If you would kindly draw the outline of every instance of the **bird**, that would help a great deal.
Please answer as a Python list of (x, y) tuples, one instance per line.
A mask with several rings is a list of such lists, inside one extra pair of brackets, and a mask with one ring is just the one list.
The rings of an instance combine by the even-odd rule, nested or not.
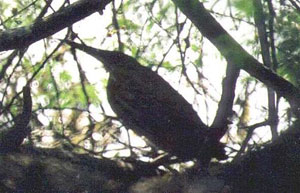
[(122, 124), (127, 128), (132, 130), (138, 135), (144, 137), (158, 148), (171, 154), (184, 161), (192, 160), (196, 159), (203, 163), (208, 164), (213, 157), (219, 160), (223, 160), (227, 158), (224, 148), (224, 144), (213, 138), (209, 133), (209, 127), (203, 123), (194, 109), (171, 85), (155, 72), (149, 68), (140, 64), (136, 59), (119, 51), (112, 51), (97, 49), (86, 45), (82, 43), (80, 44), (70, 40), (64, 40), (72, 49), (78, 49), (95, 58), (102, 62), (109, 75), (107, 86), (107, 99), (112, 109), (116, 114)]

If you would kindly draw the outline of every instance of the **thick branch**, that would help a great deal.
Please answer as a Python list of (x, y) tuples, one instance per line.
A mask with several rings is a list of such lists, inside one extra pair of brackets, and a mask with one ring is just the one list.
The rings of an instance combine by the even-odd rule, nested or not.
[[(141, 192), (145, 193), (156, 192), (223, 192), (238, 193), (245, 192), (249, 193), (266, 192), (270, 193), (287, 192), (299, 192), (300, 168), (300, 158), (299, 154), (300, 150), (299, 125), (299, 121), (289, 129), (290, 130), (278, 138), (271, 144), (264, 146), (264, 148), (249, 152), (245, 155), (237, 162), (223, 165), (222, 170), (214, 173), (212, 172), (210, 176), (198, 175), (193, 176), (192, 173), (189, 173), (181, 175), (170, 176), (170, 178), (162, 177), (158, 177), (144, 180), (136, 184), (133, 188), (134, 192)], [(253, 125), (248, 129), (252, 130), (257, 127), (267, 124), (267, 122), (263, 122), (258, 124)], [(212, 167), (210, 171), (216, 171), (216, 168)]]
[(248, 72), (252, 76), (264, 83), (269, 87), (273, 88), (278, 94), (284, 96), (289, 102), (295, 113), (299, 115), (300, 113), (300, 90), (292, 84), (286, 80), (276, 74), (269, 69), (265, 67), (258, 61), (252, 56), (243, 49), (241, 45), (232, 38), (225, 30), (204, 7), (202, 3), (197, 0), (172, 0), (180, 9), (194, 24), (200, 31), (203, 35), (211, 41), (226, 59), (227, 61), (232, 63), (236, 66)]
[(34, 149), (24, 146), (20, 152), (12, 152), (8, 154), (0, 154), (0, 159), (1, 163), (0, 168), (0, 177), (1, 175), (0, 188), (0, 192), (37, 192), (41, 193), (60, 192), (104, 192), (108, 193), (119, 192), (126, 192), (127, 187), (139, 178), (139, 174), (126, 168), (121, 167), (118, 162), (106, 159), (98, 159), (82, 154), (80, 155), (55, 149)]
[(247, 153), (241, 160), (226, 167), (223, 178), (231, 185), (232, 189), (230, 192), (277, 192), (298, 192), (299, 188), (300, 172), (300, 155), (299, 157), (300, 149), (300, 121), (297, 121), (285, 132), (280, 135), (273, 143), (269, 144), (258, 150)]
[(0, 51), (8, 50), (13, 49), (20, 49), (26, 47), (35, 42), (39, 40), (47, 37), (65, 28), (70, 26), (76, 22), (88, 16), (97, 11), (102, 11), (108, 3), (109, 3), (113, 0), (82, 0), (75, 3), (56, 12), (45, 18), (43, 18), (34, 23), (30, 25), (12, 29), (10, 29), (0, 33)]
[(235, 95), (235, 90), (237, 78), (239, 77), (239, 73), (240, 71), (237, 67), (230, 63), (228, 63), (226, 71), (226, 76), (223, 80), (222, 85), (222, 94), (221, 98), (215, 118), (211, 127), (214, 131), (211, 132), (213, 132), (216, 139), (219, 140), (226, 133), (227, 129), (228, 122), (228, 118), (232, 116), (232, 108)]
[[(261, 149), (251, 152), (244, 156), (238, 162), (224, 165), (224, 167), (217, 166), (211, 169), (211, 176), (203, 175), (196, 175), (191, 171), (183, 174), (175, 175), (168, 175), (153, 177), (156, 174), (148, 171), (153, 171), (151, 166), (146, 163), (140, 164), (131, 164), (127, 162), (114, 161), (103, 158), (97, 159), (84, 154), (79, 155), (74, 153), (55, 149), (43, 149), (24, 147), (20, 153), (12, 152), (5, 155), (0, 155), (0, 175), (2, 178), (0, 182), (0, 191), (5, 192), (98, 192), (141, 192), (145, 193), (154, 192), (230, 192), (234, 193), (247, 192), (298, 192), (299, 188), (300, 172), (300, 145), (300, 129), (299, 120), (275, 141)], [(133, 186), (128, 190), (129, 186), (135, 183), (139, 178), (141, 181)], [(262, 123), (251, 126), (254, 127), (263, 125), (266, 123)]]
[(32, 110), (32, 100), (31, 96), (30, 87), (29, 86), (25, 86), (24, 88), (23, 86), (23, 108), (22, 113), (18, 114), (14, 120), (14, 126), (8, 130), (2, 132), (0, 136), (0, 152), (8, 152), (16, 150), (22, 143), (24, 139), (25, 138), (30, 134), (31, 130), (29, 126), (28, 125), (30, 121)]

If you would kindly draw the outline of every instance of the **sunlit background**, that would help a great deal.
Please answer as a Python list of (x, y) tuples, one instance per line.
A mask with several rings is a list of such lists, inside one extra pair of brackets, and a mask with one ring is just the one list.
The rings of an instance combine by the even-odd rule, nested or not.
[[(120, 40), (124, 45), (124, 50), (126, 54), (136, 57), (140, 63), (155, 70), (179, 92), (194, 108), (203, 121), (209, 125), (213, 121), (218, 105), (222, 90), (221, 83), (225, 75), (226, 61), (208, 40), (204, 38), (185, 16), (175, 9), (171, 1), (148, 1), (143, 2), (129, 1), (115, 1), (115, 8), (110, 3), (103, 13), (96, 13), (73, 25), (72, 29), (86, 44), (98, 48), (110, 50), (118, 50)], [(151, 150), (142, 138), (137, 136), (130, 130), (125, 129), (118, 121), (114, 113), (107, 102), (105, 89), (108, 76), (101, 63), (84, 53), (77, 50), (78, 64), (74, 59), (67, 46), (63, 45), (45, 65), (37, 75), (31, 85), (34, 104), (34, 117), (31, 124), (33, 129), (32, 136), (26, 142), (42, 147), (59, 147), (70, 148), (79, 153), (93, 152), (95, 156), (116, 157), (130, 156), (133, 152), (145, 160), (149, 160), (143, 153)], [(239, 150), (247, 134), (247, 130), (243, 127), (264, 121), (268, 118), (267, 91), (265, 86), (242, 71), (237, 84), (234, 111), (229, 131), (222, 139), (228, 146), (227, 151), (230, 156), (234, 156)], [(28, 80), (67, 33), (67, 28), (48, 38), (37, 42), (31, 45), (25, 54), (20, 64), (16, 57), (6, 71), (5, 81), (0, 82), (0, 96), (2, 100), (2, 106), (10, 102), (12, 96), (21, 91)], [(227, 31), (250, 53), (260, 60), (259, 47), (253, 22), (238, 6), (228, 8), (228, 1), (211, 1), (204, 4)], [(272, 136), (269, 126), (263, 126), (256, 129), (248, 144), (248, 148), (271, 140)], [(278, 133), (286, 128), (290, 122), (287, 111), (288, 106), (285, 100), (280, 99), (278, 111), (279, 116)], [(45, 1), (37, 1), (26, 14), (22, 12), (5, 24), (14, 27), (29, 24), (33, 20), (17, 20), (25, 15), (35, 15), (33, 6), (43, 5)], [(28, 5), (29, 0), (22, 3), (12, 2), (1, 3), (4, 17), (8, 18), (23, 6)], [(61, 6), (61, 1), (55, 0), (47, 14), (51, 14)], [(3, 123), (12, 119), (9, 113), (4, 113), (0, 116)], [(0, 53), (1, 61), (5, 60), (13, 51)], [(16, 102), (16, 107), (10, 113), (16, 114), (21, 105)], [(115, 16), (118, 20), (119, 29), (111, 22)], [(185, 57), (183, 62), (180, 57), (184, 50)], [(182, 27), (181, 31), (175, 30), (178, 25)], [(80, 74), (84, 74), (84, 80), (80, 79)], [(87, 91), (87, 96), (83, 92), (83, 86)], [(6, 82), (11, 75), (9, 86)], [(18, 21), (24, 22), (19, 25)]]

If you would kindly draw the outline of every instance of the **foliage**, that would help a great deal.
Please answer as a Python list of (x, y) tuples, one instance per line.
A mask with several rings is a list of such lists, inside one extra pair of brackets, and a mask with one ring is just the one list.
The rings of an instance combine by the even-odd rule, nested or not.
[(252, 1), (242, 0), (234, 0), (233, 2), (233, 6), (238, 10), (240, 11), (238, 12), (241, 18), (242, 17), (246, 16), (248, 18), (252, 18), (253, 14), (253, 5)]
[[(177, 9), (171, 1), (155, 0), (146, 1), (116, 1), (106, 9), (103, 15), (96, 15), (90, 16), (93, 23), (87, 19), (69, 28), (34, 44), (25, 50), (1, 52), (0, 85), (0, 112), (1, 128), (7, 128), (16, 114), (20, 111), (22, 98), (21, 91), (23, 86), (28, 83), (31, 85), (34, 102), (33, 111), (34, 116), (31, 125), (34, 131), (29, 142), (35, 145), (50, 147), (57, 146), (64, 147), (68, 146), (75, 151), (91, 153), (100, 156), (121, 157), (125, 156), (153, 158), (157, 155), (151, 147), (133, 134), (127, 135), (127, 131), (122, 126), (108, 106), (105, 93), (107, 78), (105, 71), (99, 63), (80, 52), (72, 52), (67, 46), (61, 46), (53, 53), (60, 39), (71, 36), (78, 37), (87, 43), (103, 49), (114, 50), (120, 50), (135, 57), (144, 65), (156, 71), (174, 86), (193, 106), (205, 123), (212, 123), (219, 99), (222, 93), (220, 84), (225, 73), (226, 62), (202, 36), (189, 20)], [(242, 72), (237, 84), (235, 103), (233, 107), (232, 124), (223, 140), (231, 147), (229, 154), (233, 157), (237, 154), (243, 154), (257, 143), (266, 142), (265, 136), (253, 137), (255, 132), (249, 128), (257, 123), (261, 126), (270, 125), (264, 120), (268, 119), (266, 99), (265, 88), (253, 78)], [(272, 16), (265, 3), (263, 7), (268, 30), (274, 27), (275, 33), (273, 37), (269, 36), (268, 39), (271, 45), (271, 38), (275, 39), (275, 57), (278, 61), (277, 72), (282, 76), (298, 86), (300, 85), (300, 36), (299, 30), (300, 16), (293, 6), (277, 3), (273, 5), (276, 14), (274, 26), (267, 22)], [(256, 29), (253, 23), (253, 8), (252, 1), (242, 0), (235, 0), (232, 5), (228, 4), (224, 6), (221, 1), (211, 2), (207, 0), (204, 4), (223, 26), (252, 54), (257, 57), (261, 57)], [(33, 1), (28, 0), (24, 1), (14, 0), (9, 3), (4, 1), (0, 2), (1, 18), (0, 29), (4, 30), (27, 25), (34, 23), (46, 5), (46, 1), (37, 0)], [(287, 108), (281, 108), (277, 106), (280, 129), (285, 129), (287, 125), (284, 120), (292, 121)], [(68, 2), (53, 1), (43, 17), (56, 11), (61, 7), (68, 6)], [(269, 127), (260, 127), (262, 131), (267, 131)], [(239, 135), (241, 129), (245, 131), (244, 135)], [(128, 136), (132, 137), (136, 140), (128, 140)], [(280, 101), (283, 107), (288, 105)]]
[(299, 46), (300, 42), (300, 32), (299, 34), (300, 28), (299, 24), (300, 22), (300, 15), (292, 10), (283, 10), (280, 14), (278, 18), (280, 25), (276, 26), (277, 28), (279, 39), (277, 47), (278, 47), (279, 73), (284, 76), (288, 79), (293, 83), (299, 87), (300, 85), (300, 50)]

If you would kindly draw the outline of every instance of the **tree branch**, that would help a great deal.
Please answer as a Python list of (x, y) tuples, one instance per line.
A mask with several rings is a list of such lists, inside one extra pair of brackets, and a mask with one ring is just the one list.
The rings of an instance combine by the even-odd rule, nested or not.
[[(261, 47), (261, 53), (263, 60), (263, 64), (273, 70), (276, 71), (276, 69), (274, 69), (274, 65), (272, 64), (270, 50), (270, 45), (268, 41), (267, 31), (266, 29), (265, 22), (265, 18), (264, 14), (263, 7), (261, 0), (255, 0), (253, 1), (254, 9), (254, 19), (256, 27), (257, 27), (259, 39)], [(268, 93), (268, 118), (270, 121), (271, 132), (272, 134), (272, 139), (274, 139), (278, 137), (277, 127), (278, 125), (278, 119), (275, 94), (274, 90), (268, 87), (267, 89)]]
[(204, 7), (202, 3), (197, 0), (172, 0), (180, 9), (193, 23), (205, 37), (209, 39), (226, 59), (229, 62), (233, 64), (237, 67), (246, 71), (252, 76), (256, 78), (265, 84), (269, 87), (273, 88), (278, 94), (285, 97), (289, 102), (293, 111), (296, 115), (300, 117), (300, 89), (296, 87), (292, 84), (286, 80), (276, 74), (269, 69), (264, 66), (257, 60), (246, 51), (242, 47), (239, 43), (232, 38), (225, 30)]
[(30, 134), (31, 130), (29, 126), (27, 125), (29, 124), (32, 111), (32, 101), (30, 87), (28, 86), (24, 86), (23, 89), (23, 109), (21, 114), (17, 115), (15, 119), (14, 120), (14, 126), (8, 130), (6, 130), (0, 134), (0, 152), (9, 152), (17, 149), (22, 143), (24, 139), (25, 138)]
[(222, 95), (220, 100), (215, 118), (212, 125), (211, 126), (214, 137), (218, 140), (226, 133), (227, 129), (228, 122), (228, 118), (232, 116), (232, 108), (235, 95), (235, 90), (237, 78), (239, 77), (239, 73), (240, 71), (234, 64), (228, 63), (226, 71), (226, 76), (223, 80), (222, 85)]
[(34, 23), (30, 25), (12, 29), (10, 29), (0, 33), (0, 51), (8, 50), (13, 49), (20, 49), (26, 47), (35, 42), (39, 40), (47, 37), (63, 29), (88, 16), (97, 11), (103, 11), (106, 5), (113, 0), (81, 0), (54, 13), (47, 17), (38, 20)]

